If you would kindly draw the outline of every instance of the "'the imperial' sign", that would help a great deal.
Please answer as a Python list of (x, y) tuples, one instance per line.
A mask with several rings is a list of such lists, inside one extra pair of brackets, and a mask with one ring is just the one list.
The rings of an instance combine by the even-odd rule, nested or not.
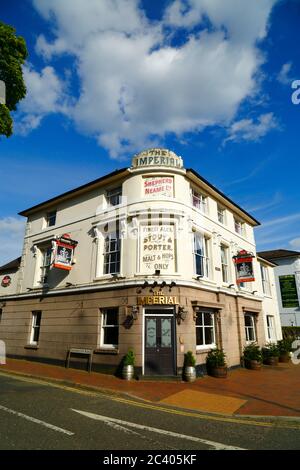
[(133, 158), (132, 163), (132, 167), (135, 168), (153, 166), (161, 166), (177, 168), (183, 168), (183, 162), (182, 158), (178, 156), (173, 152), (167, 149), (152, 148), (154, 149), (149, 149), (138, 154)]

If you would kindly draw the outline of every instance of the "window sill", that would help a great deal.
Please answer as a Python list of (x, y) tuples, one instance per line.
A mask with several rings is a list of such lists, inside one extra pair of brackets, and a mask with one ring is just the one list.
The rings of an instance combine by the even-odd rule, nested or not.
[(28, 344), (24, 346), (24, 349), (31, 349), (35, 350), (39, 349), (39, 346), (37, 345), (32, 344)]
[(94, 354), (113, 355), (118, 355), (119, 353), (119, 349), (117, 348), (98, 348), (94, 350)]
[(214, 345), (210, 346), (208, 346), (202, 349), (196, 349), (196, 355), (210, 352), (210, 351), (215, 349), (217, 347)]

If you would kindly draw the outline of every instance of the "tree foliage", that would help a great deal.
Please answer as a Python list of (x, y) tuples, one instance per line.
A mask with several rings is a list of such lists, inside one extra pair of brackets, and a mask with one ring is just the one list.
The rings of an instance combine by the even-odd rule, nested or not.
[(23, 37), (17, 36), (14, 28), (1, 22), (0, 23), (0, 80), (4, 81), (6, 88), (6, 105), (0, 105), (0, 135), (4, 135), (8, 137), (12, 134), (13, 127), (10, 112), (15, 110), (18, 102), (26, 96), (26, 88), (23, 77), (22, 67), (28, 55), (26, 44)]

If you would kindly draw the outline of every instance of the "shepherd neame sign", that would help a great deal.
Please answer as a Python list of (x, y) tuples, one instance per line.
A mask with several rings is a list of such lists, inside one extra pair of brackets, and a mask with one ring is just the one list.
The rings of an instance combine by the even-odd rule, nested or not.
[(149, 149), (138, 154), (134, 157), (132, 161), (132, 165), (134, 168), (152, 166), (164, 166), (176, 168), (183, 168), (183, 162), (182, 158), (178, 156), (173, 152), (169, 150), (165, 149)]

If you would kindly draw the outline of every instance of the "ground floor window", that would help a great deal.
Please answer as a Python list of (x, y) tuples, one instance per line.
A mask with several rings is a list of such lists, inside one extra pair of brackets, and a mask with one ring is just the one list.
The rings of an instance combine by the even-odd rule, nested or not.
[(32, 323), (30, 337), (30, 344), (35, 345), (37, 345), (39, 340), (40, 330), (41, 322), (41, 318), (42, 312), (40, 311), (34, 311), (36, 312), (32, 312)]
[(118, 308), (107, 308), (101, 310), (101, 322), (100, 345), (101, 347), (114, 348), (118, 346), (119, 328), (119, 319)]
[(196, 311), (196, 345), (197, 349), (208, 347), (216, 347), (215, 321), (215, 315), (213, 312), (202, 310)]
[(254, 315), (252, 314), (247, 314), (249, 313), (245, 314), (245, 330), (246, 342), (251, 342), (256, 341), (255, 321)]

